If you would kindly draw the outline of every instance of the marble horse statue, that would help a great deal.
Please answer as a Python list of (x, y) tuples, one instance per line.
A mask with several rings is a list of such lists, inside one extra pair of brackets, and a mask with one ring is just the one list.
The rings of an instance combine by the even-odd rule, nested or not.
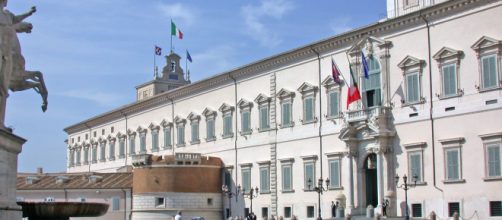
[(33, 27), (32, 24), (22, 21), (36, 12), (36, 8), (32, 6), (31, 10), (24, 14), (16, 15), (6, 10), (7, 0), (0, 0), (0, 84), (0, 127), (4, 126), (3, 124), (5, 115), (6, 99), (8, 96), (8, 90), (15, 92), (29, 89), (33, 89), (42, 96), (42, 111), (46, 111), (48, 103), (47, 101), (48, 91), (44, 83), (43, 74), (39, 71), (29, 71), (25, 69), (25, 60), (21, 52), (21, 48), (17, 33), (30, 33)]

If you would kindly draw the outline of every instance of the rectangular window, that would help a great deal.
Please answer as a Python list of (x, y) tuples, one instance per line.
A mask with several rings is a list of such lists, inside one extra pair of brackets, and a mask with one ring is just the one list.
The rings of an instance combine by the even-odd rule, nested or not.
[(177, 129), (177, 138), (178, 146), (184, 146), (185, 144), (184, 129), (185, 131), (184, 126), (178, 126)]
[(224, 184), (229, 187), (230, 187), (232, 182), (231, 171), (227, 169), (226, 169), (224, 173)]
[(172, 146), (171, 141), (171, 129), (167, 127), (163, 129), (164, 135), (164, 149), (168, 149)]
[(140, 153), (146, 153), (146, 133), (144, 133), (140, 135)]
[(101, 143), (100, 152), (100, 161), (104, 161), (106, 160), (105, 155), (106, 149), (106, 145), (105, 143)]
[(307, 206), (307, 211), (306, 209), (307, 213), (307, 218), (314, 218), (315, 216), (315, 210), (314, 206)]
[(333, 91), (329, 93), (329, 117), (337, 117), (339, 114), (339, 92), (337, 91)]
[(411, 205), (412, 207), (411, 206), (412, 213), (412, 217), (422, 217), (422, 204), (413, 204)]
[(485, 56), (481, 58), (482, 66), (482, 88), (485, 89), (494, 88), (498, 86), (497, 67), (496, 55), (488, 55), (490, 56)]
[(89, 149), (88, 148), (84, 148), (84, 164), (88, 164)]
[(114, 160), (115, 158), (115, 143), (114, 141), (110, 141), (109, 146), (109, 158), (110, 160)]
[(446, 150), (446, 160), (447, 164), (446, 168), (447, 172), (447, 180), (460, 180), (460, 158), (459, 149), (448, 149), (450, 150)]
[(287, 218), (291, 218), (292, 216), (292, 211), (291, 207), (284, 207), (284, 217)]
[(455, 212), (459, 214), (460, 216), (460, 204), (457, 202), (451, 202), (453, 203), (448, 203), (448, 211), (449, 217), (453, 217), (453, 216)]
[(159, 145), (158, 147), (159, 140), (158, 129), (155, 130), (151, 132), (152, 142), (152, 152), (155, 152), (159, 150)]
[(457, 85), (456, 68), (456, 64), (450, 64), (442, 67), (443, 89), (443, 96), (445, 97), (457, 95)]
[[(308, 162), (304, 164), (304, 188), (308, 190), (313, 189), (315, 183), (317, 182), (315, 178), (315, 167), (313, 162)], [(310, 183), (309, 182), (310, 179)], [(310, 188), (309, 186), (310, 185)]]
[(164, 197), (156, 197), (155, 200), (155, 207), (158, 208), (164, 208), (165, 206), (165, 201)]
[(312, 97), (306, 97), (304, 100), (304, 122), (310, 122), (314, 121), (314, 98)]
[(261, 211), (262, 213), (262, 218), (267, 218), (268, 216), (268, 207), (262, 207)]
[(224, 124), (223, 125), (223, 136), (226, 137), (231, 137), (233, 135), (232, 132), (232, 115), (230, 114), (226, 115), (225, 115), (223, 119)]
[(214, 119), (209, 119), (211, 120), (207, 120), (206, 135), (208, 136), (206, 137), (207, 141), (214, 140), (215, 138), (215, 123)]
[(92, 163), (96, 163), (97, 161), (97, 146), (93, 146), (95, 147), (92, 147)]
[(292, 125), (291, 120), (292, 117), (291, 112), (291, 103), (289, 102), (284, 102), (286, 103), (282, 103), (282, 122), (281, 122), (283, 127), (291, 126)]
[(242, 174), (242, 189), (245, 194), (248, 194), (250, 189), (251, 189), (251, 172), (250, 168), (245, 168), (241, 170)]
[(488, 161), (487, 162), (488, 172), (488, 176), (491, 177), (497, 177), (501, 176), (501, 159), (500, 144), (498, 143), (490, 143), (489, 145), (488, 143), (486, 147), (487, 151), (487, 157)]
[(337, 188), (341, 187), (340, 180), (340, 159), (332, 159), (334, 160), (329, 160), (329, 170), (330, 188)]
[(120, 198), (118, 197), (113, 197), (112, 200), (112, 210), (115, 211), (119, 211), (120, 209)]
[(241, 121), (242, 119), (241, 126), (241, 132), (246, 133), (247, 133), (251, 132), (250, 117), (250, 112), (248, 111), (245, 111), (241, 112)]
[(490, 201), (490, 216), (494, 217), (497, 216), (502, 216), (502, 201)]
[(406, 75), (406, 79), (407, 97), (406, 101), (409, 103), (414, 103), (419, 101), (420, 88), (419, 85), (419, 76), (418, 72), (414, 72)]
[(270, 128), (269, 121), (269, 108), (265, 106), (263, 107), (261, 107), (259, 111), (260, 113), (260, 128), (261, 130), (265, 130)]
[(122, 138), (119, 142), (119, 157), (122, 158), (125, 156), (125, 140)]
[(416, 175), (417, 179), (416, 177), (417, 182), (422, 182), (422, 160), (421, 156), (422, 156), (421, 152), (415, 152), (409, 154), (409, 175), (407, 175), (413, 179)]
[(268, 193), (270, 190), (270, 170), (268, 166), (266, 167), (260, 167), (260, 189), (262, 193)]
[(293, 190), (292, 183), (292, 164), (282, 165), (282, 190), (285, 191), (289, 191)]
[(76, 156), (77, 154), (76, 158), (77, 156), (76, 161), (76, 165), (79, 165), (77, 166), (81, 165), (81, 150), (79, 150), (81, 149), (77, 150)]
[(194, 143), (198, 143), (199, 141), (199, 123), (197, 122), (192, 122), (191, 127), (191, 142)]
[(129, 154), (131, 155), (135, 155), (136, 151), (135, 153), (135, 136), (133, 135), (134, 136), (129, 136)]

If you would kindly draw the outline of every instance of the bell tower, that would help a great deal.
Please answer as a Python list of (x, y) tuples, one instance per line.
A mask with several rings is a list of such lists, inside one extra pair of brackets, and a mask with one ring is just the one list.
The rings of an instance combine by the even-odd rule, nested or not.
[(137, 93), (137, 101), (152, 97), (158, 94), (183, 86), (191, 83), (189, 79), (185, 75), (180, 63), (181, 57), (175, 53), (171, 53), (167, 56), (165, 56), (166, 60), (166, 65), (162, 69), (162, 73), (159, 77), (159, 75), (156, 68), (155, 70), (154, 79), (146, 83), (140, 85), (136, 87)]

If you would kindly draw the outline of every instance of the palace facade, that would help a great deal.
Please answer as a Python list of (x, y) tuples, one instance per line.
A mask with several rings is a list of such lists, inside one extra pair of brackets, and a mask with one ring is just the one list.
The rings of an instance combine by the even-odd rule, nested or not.
[[(224, 215), (241, 215), (252, 211), (260, 218), (279, 216), (289, 219), (295, 215), (300, 219), (316, 219), (320, 208), (323, 218), (332, 217), (331, 206), (336, 203), (347, 214), (364, 215), (370, 204), (376, 213), (382, 213), (382, 204), (389, 203), (386, 209), (388, 216), (404, 216), (407, 208), (411, 217), (425, 217), (434, 211), (442, 220), (456, 212), (463, 218), (497, 219), (502, 216), (502, 116), (502, 24), (502, 0), (454, 0), (450, 1), (416, 0), (388, 0), (388, 19), (298, 48), (192, 83), (186, 77), (179, 65), (180, 57), (174, 53), (166, 57), (167, 63), (160, 76), (137, 87), (137, 101), (65, 128), (67, 134), (68, 172), (115, 172), (133, 164), (136, 159), (148, 155), (170, 155), (194, 153), (219, 158), (222, 162), (221, 181), (234, 193), (239, 188), (246, 192), (256, 187), (260, 190), (252, 201), (241, 196), (221, 200)], [(346, 107), (350, 66), (354, 75), (363, 99)], [(344, 75), (340, 84), (332, 79), (332, 59)], [(365, 78), (361, 60), (362, 51), (366, 56), (370, 75)], [(320, 179), (326, 190), (321, 196), (311, 190), (318, 185)], [(411, 187), (407, 192), (408, 205), (402, 185), (405, 174)], [(133, 199), (149, 192), (135, 193), (133, 188)], [(144, 181), (156, 181), (153, 177)]]

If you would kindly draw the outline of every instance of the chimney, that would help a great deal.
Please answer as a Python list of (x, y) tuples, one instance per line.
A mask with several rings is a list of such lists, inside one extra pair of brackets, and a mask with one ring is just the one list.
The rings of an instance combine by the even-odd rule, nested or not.
[(43, 173), (43, 167), (38, 167), (37, 169), (37, 173), (38, 175), (42, 175)]

